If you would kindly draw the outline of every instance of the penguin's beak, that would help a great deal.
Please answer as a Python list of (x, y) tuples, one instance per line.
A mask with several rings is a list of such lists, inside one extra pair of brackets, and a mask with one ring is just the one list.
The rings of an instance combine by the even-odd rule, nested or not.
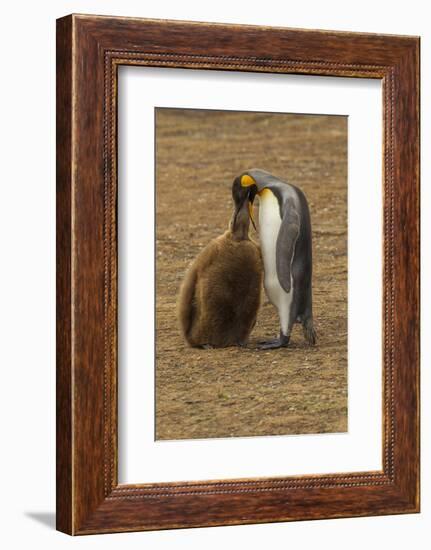
[(254, 219), (253, 210), (253, 199), (250, 199), (250, 196), (248, 200), (248, 205), (249, 215), (253, 226), (255, 230), (256, 231), (257, 231)]
[(253, 185), (253, 187), (251, 187), (248, 196), (248, 209), (250, 218), (255, 231), (257, 231), (256, 225), (254, 220), (253, 209), (253, 203), (256, 193), (256, 189)]

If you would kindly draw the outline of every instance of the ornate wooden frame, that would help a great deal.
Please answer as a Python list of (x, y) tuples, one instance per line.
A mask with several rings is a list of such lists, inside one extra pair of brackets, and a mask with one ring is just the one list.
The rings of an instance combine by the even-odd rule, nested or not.
[[(388, 514), (419, 512), (419, 38), (413, 37), (107, 17), (73, 15), (57, 20), (57, 529), (70, 534), (79, 534)], [(383, 416), (383, 471), (289, 477), (132, 485), (118, 485), (117, 475), (116, 230), (116, 109), (117, 67), (125, 64), (202, 69), (378, 78), (383, 81), (384, 121), (384, 193)]]

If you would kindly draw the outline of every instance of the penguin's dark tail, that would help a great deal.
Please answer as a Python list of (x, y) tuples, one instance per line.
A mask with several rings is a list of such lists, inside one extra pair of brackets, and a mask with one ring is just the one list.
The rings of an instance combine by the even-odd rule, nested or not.
[(316, 345), (317, 338), (316, 331), (315, 331), (312, 318), (309, 318), (304, 321), (303, 326), (303, 331), (305, 340), (312, 346)]
[(190, 336), (190, 332), (192, 328), (195, 306), (195, 302), (194, 298), (197, 275), (196, 270), (192, 267), (186, 274), (180, 289), (177, 305), (177, 314), (180, 326), (183, 336), (187, 342), (191, 345)]

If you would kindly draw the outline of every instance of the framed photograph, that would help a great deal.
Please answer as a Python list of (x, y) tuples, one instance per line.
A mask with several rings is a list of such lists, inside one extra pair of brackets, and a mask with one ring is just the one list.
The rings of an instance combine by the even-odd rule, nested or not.
[(57, 20), (57, 529), (71, 535), (99, 533), (419, 512), (419, 37), (77, 15), (71, 15)]

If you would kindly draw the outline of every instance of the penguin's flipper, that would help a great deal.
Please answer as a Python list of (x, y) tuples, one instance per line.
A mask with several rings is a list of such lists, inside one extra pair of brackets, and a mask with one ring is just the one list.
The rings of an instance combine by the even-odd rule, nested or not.
[(300, 225), (300, 217), (292, 199), (288, 199), (285, 204), (284, 209), (284, 213), (277, 239), (276, 246), (276, 269), (279, 282), (283, 289), (288, 293), (291, 291), (291, 268), (296, 242), (298, 238)]

